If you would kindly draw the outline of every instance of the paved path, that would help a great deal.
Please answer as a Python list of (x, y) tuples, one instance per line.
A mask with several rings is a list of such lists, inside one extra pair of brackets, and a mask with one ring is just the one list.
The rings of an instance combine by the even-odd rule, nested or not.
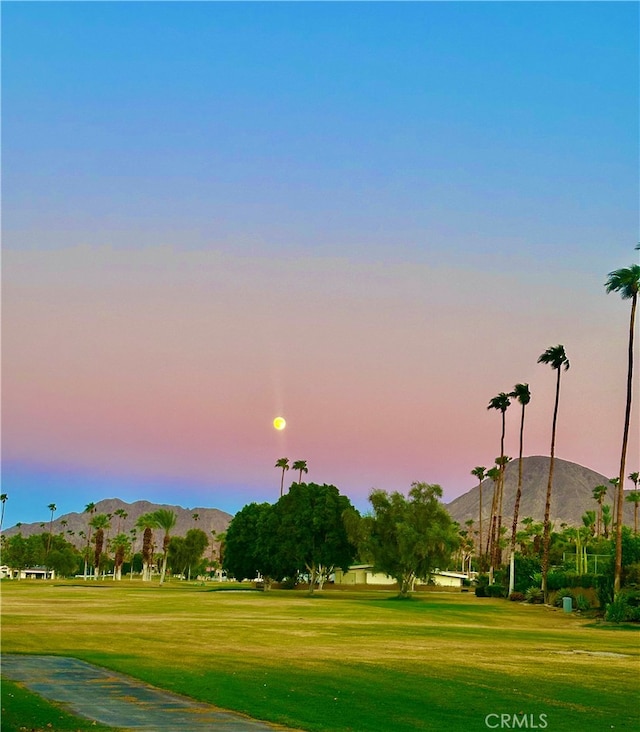
[(1, 673), (8, 678), (20, 682), (30, 690), (50, 700), (63, 703), (76, 714), (104, 724), (129, 730), (149, 732), (272, 732), (286, 728), (259, 721), (153, 687), (130, 677), (69, 657), (1, 654)]

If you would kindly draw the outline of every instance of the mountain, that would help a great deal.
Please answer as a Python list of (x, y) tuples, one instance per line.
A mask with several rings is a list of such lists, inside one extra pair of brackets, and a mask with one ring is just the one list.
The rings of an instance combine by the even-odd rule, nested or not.
[[(593, 488), (601, 484), (610, 487), (604, 502), (613, 505), (614, 489), (607, 477), (575, 463), (555, 458), (550, 517), (558, 530), (563, 523), (575, 526), (583, 524), (581, 518), (586, 510), (597, 510), (597, 504), (592, 495)], [(530, 516), (537, 522), (543, 522), (550, 458), (545, 456), (523, 457), (523, 470), (522, 493), (519, 511), (519, 521)], [(467, 520), (472, 519), (477, 523), (479, 504), (479, 488), (477, 484), (471, 490), (449, 503), (446, 507), (453, 519), (463, 527)], [(503, 502), (503, 525), (511, 526), (518, 480), (518, 459), (514, 459), (506, 466)], [(485, 479), (482, 483), (483, 521), (489, 518), (494, 485), (492, 479)], [(624, 523), (633, 527), (633, 505), (625, 500), (624, 509)]]
[[(186, 509), (179, 506), (153, 503), (146, 501), (139, 501), (128, 503), (116, 498), (98, 501), (94, 515), (99, 513), (112, 514), (110, 535), (114, 536), (119, 530), (126, 534), (134, 527), (139, 516), (160, 509), (167, 509), (175, 512), (177, 517), (176, 525), (171, 532), (171, 536), (184, 536), (189, 529), (196, 528), (203, 530), (212, 541), (212, 532), (220, 533), (226, 530), (233, 516), (217, 509), (207, 508)], [(64, 533), (67, 539), (79, 547), (84, 542), (79, 535), (80, 531), (87, 531), (90, 514), (73, 512), (55, 518), (52, 527), (53, 534)], [(20, 532), (26, 537), (35, 534), (49, 531), (49, 522), (47, 519), (42, 527), (40, 522), (14, 526), (1, 532), (8, 537)], [(124, 521), (115, 514), (115, 510), (123, 509), (127, 515)], [(194, 521), (193, 514), (198, 514), (198, 520)], [(138, 531), (140, 537), (142, 532)]]

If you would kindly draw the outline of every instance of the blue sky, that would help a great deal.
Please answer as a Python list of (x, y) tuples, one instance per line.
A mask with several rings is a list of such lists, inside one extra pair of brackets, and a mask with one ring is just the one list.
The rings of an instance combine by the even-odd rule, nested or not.
[[(470, 488), (469, 470), (495, 453), (486, 402), (517, 381), (539, 379), (542, 392), (552, 378), (535, 365), (536, 356), (556, 341), (573, 347), (574, 394), (568, 393), (564, 457), (615, 474), (627, 306), (602, 292), (607, 271), (633, 263), (638, 232), (638, 5), (633, 3), (51, 3), (2, 3), (4, 325), (3, 470), (9, 520), (39, 520), (52, 499), (69, 511), (103, 497), (166, 499), (175, 486), (185, 486), (182, 503), (238, 510), (246, 500), (265, 499), (276, 477), (272, 465), (285, 447), (317, 465), (313, 480), (334, 482), (362, 506), (371, 487), (405, 490), (413, 479), (441, 482), (448, 500)], [(299, 417), (286, 445), (258, 427), (279, 408)], [(532, 415), (532, 451), (546, 450), (548, 405), (540, 403), (539, 424)]]

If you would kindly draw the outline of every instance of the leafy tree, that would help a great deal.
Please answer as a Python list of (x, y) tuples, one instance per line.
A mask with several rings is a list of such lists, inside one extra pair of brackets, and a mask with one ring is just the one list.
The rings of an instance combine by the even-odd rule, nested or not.
[(447, 565), (452, 552), (457, 548), (459, 540), (452, 520), (439, 500), (442, 496), (441, 486), (413, 482), (407, 498), (399, 492), (388, 493), (383, 490), (373, 490), (369, 497), (373, 510), (373, 515), (364, 517), (363, 521), (367, 527), (368, 549), (372, 554), (376, 570), (386, 573), (395, 578), (400, 588), (400, 597), (406, 597), (417, 579), (427, 580), (435, 568)]
[[(201, 569), (202, 559), (204, 552), (208, 545), (208, 538), (206, 533), (199, 529), (189, 529), (184, 537), (172, 537), (169, 544), (168, 551), (168, 564), (174, 574), (188, 574), (190, 579), (192, 568), (197, 570)], [(196, 570), (196, 574), (200, 573)]]
[(637, 534), (638, 532), (638, 508), (640, 504), (640, 492), (634, 491), (627, 495), (625, 500), (628, 502), (633, 504), (634, 508), (634, 533)]
[(333, 485), (309, 483), (293, 483), (288, 493), (279, 500), (273, 508), (274, 519), (278, 526), (276, 556), (280, 557), (279, 564), (281, 568), (292, 564), (295, 570), (308, 576), (310, 593), (313, 593), (316, 583), (321, 587), (336, 566), (346, 571), (355, 557), (357, 548), (349, 539), (343, 518), (344, 514), (355, 510), (347, 497), (340, 495), (339, 490)]
[(165, 533), (163, 541), (162, 563), (160, 584), (163, 584), (166, 573), (168, 548), (170, 540), (170, 532), (175, 526), (177, 519), (175, 512), (167, 509), (158, 509), (153, 514), (157, 527), (164, 530)]
[(285, 457), (276, 460), (275, 467), (282, 469), (281, 484), (280, 491), (280, 498), (283, 494), (284, 480), (285, 471), (289, 470), (289, 458)]
[(547, 580), (549, 565), (550, 537), (551, 528), (550, 519), (550, 509), (555, 459), (555, 448), (561, 377), (561, 370), (569, 370), (570, 364), (563, 345), (548, 348), (538, 359), (538, 363), (550, 365), (557, 373), (554, 408), (553, 414), (549, 473), (547, 487), (544, 520), (542, 571), (542, 588), (545, 603), (548, 602)]
[(264, 551), (264, 546), (268, 541), (261, 541), (261, 531), (266, 530), (265, 519), (272, 509), (271, 505), (267, 503), (251, 503), (243, 507), (233, 518), (226, 531), (224, 555), (222, 561), (222, 566), (228, 575), (241, 581), (245, 579), (253, 579), (259, 575), (263, 576), (265, 583), (265, 589), (269, 589), (270, 581), (274, 575), (274, 567), (268, 551)]
[(631, 299), (631, 307), (628, 342), (627, 373), (627, 380), (625, 413), (619, 475), (619, 489), (617, 500), (616, 545), (614, 585), (614, 592), (619, 593), (621, 581), (622, 563), (623, 486), (624, 482), (632, 400), (635, 319), (638, 295), (640, 288), (640, 265), (634, 265), (629, 267), (613, 271), (609, 273), (605, 286), (607, 293), (618, 292), (623, 299)]
[(479, 524), (478, 547), (477, 551), (479, 560), (482, 554), (482, 483), (486, 474), (486, 467), (482, 466), (476, 466), (471, 472), (471, 474), (478, 478), (479, 484)]

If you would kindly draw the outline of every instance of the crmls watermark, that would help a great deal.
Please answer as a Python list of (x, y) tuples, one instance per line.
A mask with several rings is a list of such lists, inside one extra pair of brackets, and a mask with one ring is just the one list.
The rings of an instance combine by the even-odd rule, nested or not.
[(493, 729), (538, 729), (540, 730), (547, 729), (548, 725), (547, 715), (543, 713), (537, 715), (533, 714), (526, 714), (492, 713), (485, 716), (485, 722), (486, 728)]

